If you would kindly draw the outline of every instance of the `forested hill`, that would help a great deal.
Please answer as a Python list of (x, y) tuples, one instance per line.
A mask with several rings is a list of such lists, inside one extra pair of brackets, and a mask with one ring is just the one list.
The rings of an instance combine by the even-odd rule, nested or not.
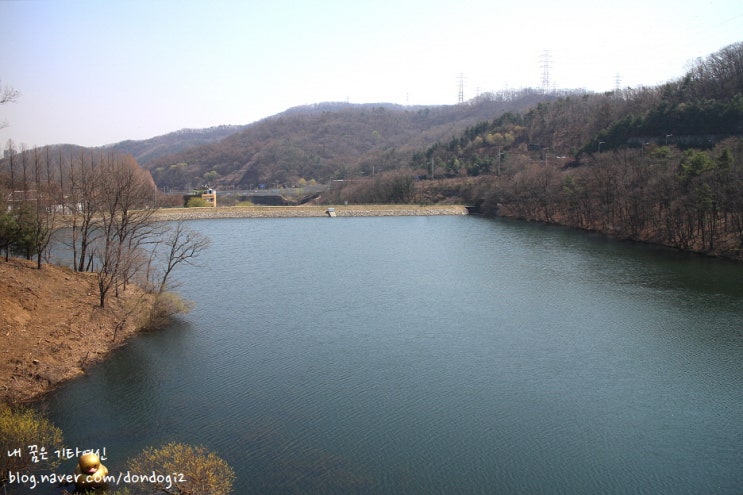
[[(743, 43), (736, 43), (694, 63), (682, 78), (660, 86), (565, 98), (537, 105), (527, 112), (508, 114), (477, 124), (451, 140), (440, 142), (414, 155), (412, 170), (434, 169), (436, 177), (457, 177), (445, 194), (456, 195), (490, 213), (559, 224), (696, 251), (743, 259)], [(353, 201), (348, 192), (340, 199)]]
[(433, 168), (434, 177), (489, 174), (509, 156), (549, 155), (577, 160), (591, 153), (652, 144), (672, 144), (682, 148), (710, 147), (724, 138), (743, 134), (743, 44), (737, 43), (694, 63), (688, 72), (675, 81), (654, 87), (627, 88), (600, 94), (581, 91), (544, 92), (532, 89), (488, 93), (460, 105), (417, 107), (383, 104), (322, 103), (294, 108), (239, 129), (228, 127), (204, 134), (204, 145), (194, 146), (194, 131), (184, 136), (181, 152), (160, 142), (178, 142), (178, 133), (145, 142), (119, 143), (118, 149), (132, 153), (152, 174), (158, 186), (181, 189), (207, 184), (221, 188), (245, 188), (263, 183), (293, 185), (303, 179), (324, 182), (333, 179), (368, 177), (383, 171), (406, 169), (421, 177)]
[(743, 42), (726, 47), (705, 59), (698, 60), (686, 74), (677, 80), (655, 87), (630, 88), (599, 94), (568, 95), (550, 102), (541, 102), (525, 112), (500, 115), (490, 120), (480, 122), (449, 140), (438, 143), (414, 155), (413, 168), (429, 168), (433, 162), (439, 175), (476, 175), (494, 171), (497, 164), (504, 165), (506, 157), (547, 160), (568, 160), (577, 166), (596, 153), (625, 149), (643, 149), (649, 146), (673, 145), (681, 149), (708, 149), (727, 138), (743, 135)]
[(105, 147), (106, 149), (132, 155), (140, 164), (144, 165), (161, 156), (181, 152), (191, 148), (211, 143), (218, 141), (247, 127), (246, 125), (222, 125), (203, 129), (183, 129), (163, 135), (144, 140), (128, 140), (113, 144)]
[(322, 181), (367, 175), (375, 171), (389, 170), (408, 166), (414, 151), (426, 148), (436, 142), (460, 134), (468, 127), (502, 113), (524, 111), (541, 102), (556, 100), (559, 96), (529, 89), (483, 95), (463, 104), (447, 106), (412, 107), (381, 103), (377, 104), (325, 103), (297, 107), (252, 124), (216, 142), (190, 148), (181, 152), (138, 160), (151, 171), (158, 186), (182, 189), (207, 183), (219, 187), (247, 187), (261, 183), (295, 184), (301, 179)]

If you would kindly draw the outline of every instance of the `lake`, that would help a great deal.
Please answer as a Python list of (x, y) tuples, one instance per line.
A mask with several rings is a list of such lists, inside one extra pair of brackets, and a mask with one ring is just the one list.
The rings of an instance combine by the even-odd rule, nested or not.
[(236, 469), (235, 494), (321, 493), (326, 494), (589, 494), (602, 493), (743, 494), (743, 265), (554, 227), (472, 216), (426, 217), (235, 219), (190, 222), (214, 242), (196, 266), (179, 271), (180, 293), (197, 305), (165, 330), (141, 335), (83, 377), (61, 388), (40, 405), (63, 430), (69, 447), (105, 448), (109, 472), (125, 471), (124, 461), (146, 447), (177, 441), (207, 447)]

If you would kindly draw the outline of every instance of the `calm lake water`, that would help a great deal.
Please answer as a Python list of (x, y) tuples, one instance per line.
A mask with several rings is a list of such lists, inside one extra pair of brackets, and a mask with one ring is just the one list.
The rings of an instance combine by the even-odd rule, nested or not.
[(57, 391), (43, 405), (73, 447), (106, 449), (107, 468), (117, 474), (127, 459), (147, 447), (177, 441), (208, 447), (236, 469), (235, 494), (321, 493), (326, 494), (599, 494), (743, 494), (743, 265), (623, 242), (557, 227), (466, 217), (231, 219), (190, 223), (214, 241), (197, 266), (181, 270), (182, 294), (197, 306), (165, 330), (140, 336), (86, 376)]

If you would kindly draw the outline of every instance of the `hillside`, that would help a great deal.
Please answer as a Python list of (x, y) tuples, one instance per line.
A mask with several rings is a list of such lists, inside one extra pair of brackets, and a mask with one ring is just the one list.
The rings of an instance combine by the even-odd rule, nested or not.
[[(133, 289), (129, 289), (119, 298), (114, 298), (105, 310), (97, 306), (97, 289), (94, 275), (75, 272), (51, 265), (44, 265), (43, 270), (37, 270), (33, 262), (12, 258), (8, 263), (3, 258), (0, 262), (0, 345), (0, 402), (29, 400), (52, 389), (62, 382), (80, 375), (88, 367), (100, 360), (112, 349), (120, 345), (136, 331), (131, 314), (127, 319), (127, 307), (141, 296)], [(112, 340), (116, 330), (116, 341)]]
[[(459, 195), (466, 203), (477, 204), (487, 213), (553, 223), (600, 232), (616, 237), (662, 244), (690, 251), (743, 259), (743, 43), (736, 43), (696, 63), (684, 77), (658, 87), (630, 89), (578, 97), (571, 96), (539, 104), (525, 113), (505, 114), (492, 120), (481, 122), (448, 141), (437, 143), (413, 156), (413, 170), (433, 169), (436, 177), (461, 178), (459, 186), (451, 187), (447, 195)], [(354, 201), (353, 195), (340, 195), (343, 200)]]
[(246, 126), (223, 125), (204, 129), (184, 129), (144, 140), (127, 140), (104, 147), (111, 150), (132, 155), (139, 163), (143, 165), (163, 155), (179, 153), (191, 148), (215, 142), (220, 140), (245, 128)]
[(297, 107), (255, 123), (217, 142), (191, 148), (180, 153), (165, 155), (143, 163), (151, 172), (158, 186), (181, 189), (208, 183), (222, 189), (255, 187), (261, 183), (294, 185), (301, 179), (321, 181), (371, 175), (376, 171), (396, 169), (407, 166), (414, 151), (459, 134), (468, 127), (496, 115), (511, 111), (523, 111), (540, 102), (555, 100), (559, 95), (545, 94), (532, 89), (484, 95), (462, 105), (422, 107), (407, 107), (390, 104), (367, 104), (327, 103)]
[(412, 170), (416, 175), (453, 176), (490, 174), (505, 155), (540, 156), (539, 150), (548, 150), (552, 156), (578, 158), (603, 146), (604, 151), (650, 143), (666, 143), (687, 147), (710, 147), (725, 138), (743, 133), (743, 96), (736, 96), (741, 90), (741, 50), (739, 44), (725, 48), (696, 65), (678, 80), (656, 87), (628, 88), (601, 94), (578, 91), (545, 92), (529, 89), (482, 95), (461, 105), (412, 107), (381, 103), (375, 104), (324, 103), (293, 108), (250, 125), (235, 133), (201, 146), (192, 146), (181, 152), (162, 155), (144, 162), (159, 187), (180, 190), (207, 184), (223, 190), (256, 188), (259, 184), (294, 185), (304, 180), (358, 179), (393, 170)]

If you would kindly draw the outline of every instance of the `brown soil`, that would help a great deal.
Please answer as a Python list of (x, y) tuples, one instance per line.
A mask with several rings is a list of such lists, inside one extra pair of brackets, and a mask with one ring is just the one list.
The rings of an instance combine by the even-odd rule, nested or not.
[(106, 308), (100, 308), (95, 274), (78, 273), (52, 265), (44, 265), (40, 271), (35, 268), (35, 263), (17, 259), (6, 262), (0, 258), (0, 402), (25, 402), (36, 399), (63, 382), (83, 374), (86, 368), (99, 361), (111, 350), (121, 345), (138, 330), (136, 312), (140, 311), (147, 296), (135, 288), (129, 288), (117, 298), (113, 295), (108, 298)]

